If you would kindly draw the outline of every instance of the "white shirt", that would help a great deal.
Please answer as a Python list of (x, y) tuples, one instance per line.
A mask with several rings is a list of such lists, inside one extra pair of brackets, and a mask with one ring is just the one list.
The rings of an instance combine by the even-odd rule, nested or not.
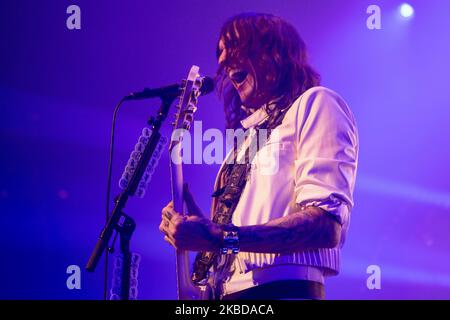
[[(261, 225), (271, 220), (283, 217), (299, 210), (299, 207), (312, 205), (320, 207), (336, 217), (342, 226), (341, 243), (335, 248), (324, 248), (287, 254), (240, 252), (233, 263), (231, 275), (223, 285), (224, 294), (228, 294), (270, 281), (296, 279), (323, 282), (324, 276), (335, 275), (339, 272), (339, 253), (345, 238), (353, 205), (353, 193), (357, 169), (358, 151), (358, 134), (354, 117), (344, 100), (335, 92), (324, 87), (314, 87), (302, 94), (287, 111), (282, 122), (272, 133), (265, 145), (257, 152), (246, 184), (232, 218), (232, 223), (237, 226)], [(261, 108), (241, 122), (245, 129), (250, 129), (266, 120), (268, 114)], [(216, 178), (216, 188), (219, 182)]]

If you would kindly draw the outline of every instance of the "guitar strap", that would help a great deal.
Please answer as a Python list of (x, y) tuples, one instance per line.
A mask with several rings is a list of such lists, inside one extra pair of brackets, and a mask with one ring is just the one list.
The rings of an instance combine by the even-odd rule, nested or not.
[[(284, 108), (286, 109), (273, 111), (272, 115), (261, 124), (255, 128), (255, 134), (249, 137), (251, 140), (245, 152), (245, 159), (244, 163), (238, 163), (238, 158), (239, 152), (235, 146), (234, 151), (234, 161), (230, 164), (225, 164), (218, 177), (224, 175), (224, 185), (216, 190), (212, 196), (217, 198), (217, 203), (212, 221), (218, 224), (227, 224), (231, 223), (233, 213), (237, 206), (247, 181), (251, 168), (251, 164), (257, 152), (250, 152), (253, 143), (258, 142), (259, 130), (263, 129), (267, 129), (267, 141), (273, 129), (279, 125), (282, 121), (286, 112), (290, 108)], [(222, 255), (217, 252), (199, 252), (196, 256), (193, 268), (192, 281), (196, 284), (204, 284), (204, 280), (208, 280), (210, 268), (214, 265), (214, 272), (222, 274), (227, 272), (234, 260), (234, 255)], [(220, 284), (215, 281), (214, 286), (216, 290), (220, 288)], [(258, 143), (255, 145), (260, 147)]]

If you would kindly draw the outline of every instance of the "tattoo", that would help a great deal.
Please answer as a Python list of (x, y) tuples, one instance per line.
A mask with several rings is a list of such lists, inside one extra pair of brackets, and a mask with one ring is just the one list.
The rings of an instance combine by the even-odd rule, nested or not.
[(166, 211), (165, 210), (164, 214), (166, 218), (170, 221), (172, 217), (172, 214), (170, 212)]
[(286, 253), (319, 248), (334, 247), (339, 243), (341, 228), (340, 224), (329, 214), (323, 209), (316, 207), (308, 207), (299, 211), (278, 219), (269, 222), (263, 225), (240, 227), (240, 241), (241, 251), (268, 253)]

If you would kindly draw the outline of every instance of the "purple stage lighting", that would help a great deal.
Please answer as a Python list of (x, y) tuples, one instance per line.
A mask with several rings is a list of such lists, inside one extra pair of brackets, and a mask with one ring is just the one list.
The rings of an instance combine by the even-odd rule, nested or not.
[(404, 3), (400, 6), (399, 10), (402, 17), (406, 18), (410, 18), (412, 17), (414, 13), (414, 9), (413, 8), (410, 4), (406, 3)]

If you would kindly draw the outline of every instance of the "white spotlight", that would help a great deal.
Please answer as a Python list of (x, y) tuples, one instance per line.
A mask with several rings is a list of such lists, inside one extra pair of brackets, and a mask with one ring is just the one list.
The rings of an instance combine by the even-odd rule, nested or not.
[(399, 11), (400, 11), (401, 16), (403, 16), (405, 18), (410, 18), (412, 17), (414, 13), (414, 9), (413, 8), (410, 4), (406, 3), (403, 3), (400, 7)]

